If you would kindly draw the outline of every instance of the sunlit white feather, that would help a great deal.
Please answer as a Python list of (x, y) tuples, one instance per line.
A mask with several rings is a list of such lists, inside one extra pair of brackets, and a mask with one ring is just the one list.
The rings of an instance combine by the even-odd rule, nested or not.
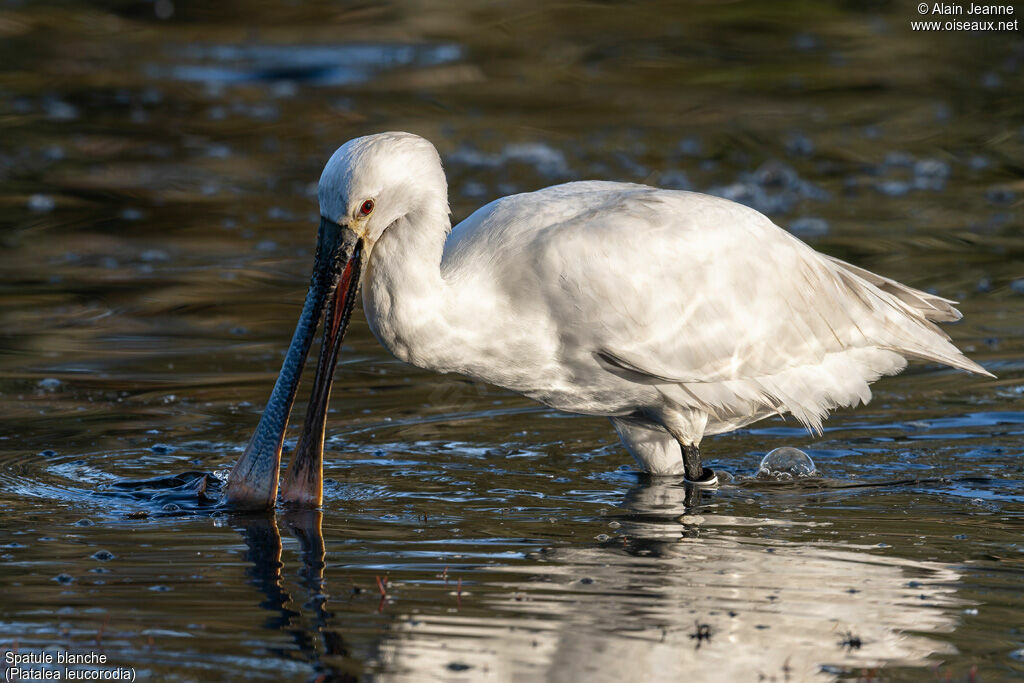
[(817, 252), (750, 208), (717, 197), (615, 182), (575, 182), (495, 200), (452, 229), (447, 218), (447, 190), (438, 155), (429, 142), (410, 134), (392, 133), (353, 140), (332, 157), (321, 180), (321, 209), (327, 217), (341, 221), (351, 205), (373, 197), (381, 217), (367, 223), (367, 267), (362, 296), (367, 319), (376, 337), (400, 359), (441, 372), (457, 372), (510, 389), (563, 411), (609, 416), (626, 446), (651, 472), (682, 472), (677, 437), (697, 445), (704, 435), (725, 432), (773, 414), (791, 414), (811, 430), (819, 430), (828, 410), (869, 401), (871, 381), (904, 369), (908, 358), (927, 360), (983, 374), (988, 372), (964, 356), (933, 323), (960, 318), (950, 301), (908, 287)]

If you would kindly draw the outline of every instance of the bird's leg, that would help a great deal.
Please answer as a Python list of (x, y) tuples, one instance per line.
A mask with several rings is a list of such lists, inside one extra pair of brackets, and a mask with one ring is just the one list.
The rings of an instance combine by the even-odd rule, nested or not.
[(700, 480), (703, 470), (699, 448), (695, 445), (681, 445), (684, 463), (684, 469), (686, 478), (692, 481)]
[(699, 448), (697, 445), (680, 443), (684, 464), (685, 478), (688, 483), (700, 486), (712, 487), (717, 485), (718, 481), (717, 476), (713, 470), (702, 465)]
[(718, 478), (713, 470), (702, 465), (700, 453), (698, 445), (700, 441), (707, 423), (707, 415), (696, 411), (665, 411), (657, 421), (669, 432), (679, 445), (683, 461), (685, 482), (691, 485), (705, 487), (714, 487), (718, 485)]

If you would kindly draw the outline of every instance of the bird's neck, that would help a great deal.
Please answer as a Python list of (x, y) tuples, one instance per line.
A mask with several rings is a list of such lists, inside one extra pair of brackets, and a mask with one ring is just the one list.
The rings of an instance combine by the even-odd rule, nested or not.
[(399, 359), (422, 367), (444, 370), (442, 357), (450, 351), (454, 341), (450, 339), (452, 328), (446, 317), (448, 286), (440, 271), (445, 242), (450, 229), (446, 207), (439, 206), (421, 212), (407, 215), (388, 228), (372, 248), (364, 281), (363, 304), (369, 325), (376, 338)]

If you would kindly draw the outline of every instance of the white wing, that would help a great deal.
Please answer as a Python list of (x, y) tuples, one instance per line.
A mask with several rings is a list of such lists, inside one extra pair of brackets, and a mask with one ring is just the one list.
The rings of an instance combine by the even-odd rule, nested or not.
[[(773, 412), (790, 412), (810, 428), (817, 429), (828, 409), (870, 399), (867, 383), (904, 368), (906, 358), (926, 359), (981, 374), (989, 373), (965, 357), (932, 322), (959, 319), (950, 302), (818, 253), (753, 210), (733, 202), (696, 193), (669, 191), (634, 185), (589, 182), (564, 185), (493, 202), (457, 228), (446, 248), (445, 263), (489, 261), (521, 299), (543, 298), (562, 335), (561, 350), (566, 359), (589, 356), (605, 370), (632, 382), (654, 385), (667, 399), (683, 407), (700, 408), (711, 416), (708, 433), (730, 429)], [(538, 286), (525, 298), (522, 290), (531, 275)]]

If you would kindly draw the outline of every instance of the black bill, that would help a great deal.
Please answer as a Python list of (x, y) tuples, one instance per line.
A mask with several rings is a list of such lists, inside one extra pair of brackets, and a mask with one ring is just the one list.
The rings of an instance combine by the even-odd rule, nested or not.
[(308, 293), (289, 348), (273, 390), (258, 426), (243, 454), (229, 475), (226, 496), (227, 501), (235, 507), (262, 509), (272, 508), (276, 502), (281, 450), (287, 425), (304, 364), (323, 310), (328, 308), (323, 349), (314, 385), (313, 396), (302, 442), (310, 428), (310, 415), (320, 413), (320, 444), (332, 376), (338, 352), (354, 303), (361, 264), (362, 241), (354, 232), (323, 217), (319, 227), (314, 268)]
[(294, 455), (287, 469), (282, 486), (282, 499), (289, 504), (305, 507), (320, 507), (322, 500), (322, 459), (327, 412), (334, 373), (343, 339), (349, 324), (360, 280), (362, 241), (359, 240), (342, 271), (336, 287), (328, 299), (320, 356), (302, 432)]

